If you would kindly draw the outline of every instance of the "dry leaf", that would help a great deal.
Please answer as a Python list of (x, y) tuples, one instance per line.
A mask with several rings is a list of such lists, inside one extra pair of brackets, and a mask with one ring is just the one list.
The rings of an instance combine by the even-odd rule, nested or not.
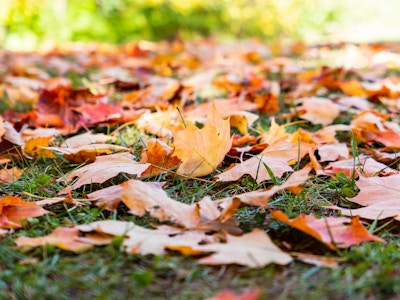
[(182, 162), (177, 171), (178, 174), (194, 177), (204, 176), (213, 172), (231, 148), (232, 140), (230, 136), (230, 126), (229, 119), (223, 119), (220, 113), (216, 109), (214, 105), (208, 116), (208, 119), (203, 128), (201, 130), (192, 124), (188, 124), (187, 128), (177, 133), (174, 140), (175, 149), (174, 153)]
[(293, 170), (289, 165), (289, 163), (293, 163), (305, 156), (313, 147), (313, 146), (301, 143), (298, 145), (284, 141), (276, 143), (262, 151), (260, 155), (255, 156), (243, 162), (236, 165), (232, 168), (216, 176), (218, 181), (235, 181), (244, 175), (248, 174), (255, 179), (257, 183), (261, 183), (263, 181), (271, 179), (270, 175), (264, 165), (268, 166), (274, 175), (275, 176), (281, 178), (285, 173)]
[(25, 202), (20, 198), (11, 196), (7, 196), (0, 199), (0, 228), (18, 228), (22, 226), (24, 220), (30, 218), (38, 217), (52, 212), (50, 212), (44, 209), (33, 202)]
[(350, 220), (346, 218), (332, 218), (332, 217), (317, 219), (315, 217), (303, 214), (294, 219), (290, 219), (281, 211), (273, 211), (271, 213), (274, 218), (308, 234), (328, 246), (330, 249), (334, 250), (338, 248), (345, 248), (365, 242), (370, 241), (383, 242), (384, 240), (374, 235), (370, 234), (366, 228), (361, 224), (358, 217), (355, 217)]
[[(140, 164), (134, 160), (134, 156), (129, 153), (118, 153), (105, 156), (100, 156), (96, 158), (95, 162), (80, 168), (57, 180), (63, 182), (71, 182), (74, 178), (78, 177), (78, 180), (69, 187), (73, 190), (76, 189), (86, 184), (98, 183), (102, 183), (109, 179), (114, 177), (123, 172), (133, 175), (140, 176), (151, 164)], [(66, 188), (59, 192), (59, 194), (64, 194), (68, 192)]]
[(175, 156), (173, 154), (174, 149), (161, 140), (153, 139), (149, 139), (146, 144), (146, 149), (142, 152), (141, 157), (140, 163), (148, 163), (152, 165), (142, 174), (142, 177), (155, 176), (161, 173), (165, 173), (172, 169), (177, 168), (180, 162), (180, 160)]
[(91, 163), (95, 161), (97, 156), (109, 154), (113, 151), (120, 152), (125, 151), (130, 151), (130, 149), (125, 147), (109, 144), (88, 144), (90, 145), (85, 145), (74, 148), (49, 147), (44, 147), (45, 149), (53, 151), (61, 155), (71, 163), (81, 164), (82, 163)]
[(237, 195), (223, 199), (217, 201), (220, 205), (225, 206), (227, 202), (234, 198), (239, 199), (243, 203), (248, 205), (259, 206), (267, 207), (268, 203), (268, 199), (278, 192), (285, 189), (295, 189), (295, 191), (302, 188), (298, 187), (310, 177), (308, 175), (311, 170), (311, 164), (298, 171), (294, 172), (284, 183), (280, 185), (276, 185), (271, 188), (267, 190), (258, 190), (250, 192)]
[(310, 97), (312, 98), (307, 98), (299, 100), (303, 104), (295, 109), (300, 113), (300, 118), (310, 121), (313, 124), (321, 124), (325, 126), (332, 124), (335, 118), (339, 116), (340, 111), (338, 106), (329, 99), (324, 98)]
[(22, 175), (24, 171), (19, 169), (18, 167), (13, 167), (8, 169), (4, 168), (5, 169), (0, 169), (0, 185), (6, 183), (8, 183), (16, 181)]
[(22, 251), (26, 251), (34, 247), (43, 246), (47, 244), (53, 245), (61, 249), (75, 252), (80, 253), (88, 250), (93, 247), (93, 245), (79, 240), (79, 229), (75, 227), (74, 228), (58, 227), (50, 234), (46, 236), (33, 238), (25, 237), (24, 236), (16, 238), (15, 242), (18, 248)]
[(273, 243), (267, 234), (262, 229), (254, 229), (251, 232), (238, 237), (227, 234), (226, 239), (226, 243), (217, 243), (197, 246), (195, 249), (205, 252), (214, 252), (216, 253), (198, 260), (202, 264), (212, 265), (233, 264), (238, 264), (253, 268), (261, 268), (271, 263), (283, 265), (289, 264), (293, 259), (286, 253), (282, 251), (276, 246)]

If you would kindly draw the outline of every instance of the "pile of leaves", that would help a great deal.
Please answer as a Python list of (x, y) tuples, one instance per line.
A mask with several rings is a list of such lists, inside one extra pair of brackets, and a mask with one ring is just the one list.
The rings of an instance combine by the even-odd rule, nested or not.
[[(76, 253), (117, 242), (120, 249), (134, 255), (161, 255), (173, 250), (197, 258), (200, 263), (210, 265), (237, 264), (257, 269), (271, 263), (288, 265), (296, 258), (308, 263), (333, 267), (337, 265), (337, 250), (368, 242), (386, 242), (379, 234), (378, 221), (398, 219), (400, 208), (398, 181), (400, 177), (397, 152), (400, 148), (399, 112), (400, 108), (400, 58), (397, 45), (379, 45), (361, 46), (347, 45), (284, 49), (300, 55), (294, 58), (271, 56), (269, 46), (257, 42), (218, 44), (211, 41), (188, 43), (177, 41), (170, 43), (141, 42), (118, 48), (104, 45), (76, 45), (26, 53), (1, 51), (0, 80), (1, 117), (0, 130), (1, 167), (0, 236), (15, 236), (20, 228), (31, 226), (33, 218), (44, 222), (43, 216), (73, 210), (83, 206), (100, 206), (98, 218), (72, 223), (62, 219), (59, 226), (46, 236), (20, 236), (15, 239), (16, 247), (22, 251), (49, 244)], [(323, 257), (317, 248), (298, 253), (294, 242), (273, 230), (275, 222), (284, 223), (312, 237), (325, 249)], [(46, 183), (28, 191), (19, 191), (11, 187), (27, 179), (26, 165), (49, 164), (59, 166), (59, 176), (43, 174)], [(203, 186), (204, 193), (182, 194), (177, 186)], [(312, 210), (288, 208), (289, 199), (308, 202)], [(242, 213), (248, 210), (258, 220), (247, 226)], [(320, 187), (339, 186), (339, 193), (325, 193)]]

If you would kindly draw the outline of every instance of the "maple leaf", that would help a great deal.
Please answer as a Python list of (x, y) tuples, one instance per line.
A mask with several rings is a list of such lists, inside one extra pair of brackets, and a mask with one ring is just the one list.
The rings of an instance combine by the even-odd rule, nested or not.
[(346, 144), (344, 143), (341, 143), (337, 144), (328, 144), (317, 146), (318, 154), (319, 158), (320, 157), (319, 161), (322, 162), (331, 161), (335, 161), (339, 159), (347, 159), (349, 156), (349, 151)]
[(69, 182), (78, 176), (78, 180), (68, 187), (59, 192), (59, 194), (65, 194), (69, 188), (73, 190), (78, 188), (86, 184), (97, 183), (102, 183), (109, 179), (114, 177), (123, 172), (133, 175), (140, 176), (151, 164), (140, 164), (134, 160), (134, 156), (129, 153), (117, 153), (109, 155), (97, 157), (95, 162), (80, 168), (58, 179), (59, 182)]
[(160, 188), (155, 188), (150, 186), (139, 180), (130, 180), (120, 185), (124, 188), (121, 199), (130, 210), (129, 212), (135, 215), (142, 216), (148, 211), (152, 217), (154, 217), (162, 221), (171, 221), (181, 225), (187, 228), (195, 227), (200, 222), (200, 214), (199, 207), (195, 204), (190, 205), (176, 201), (169, 198), (165, 191)]
[(332, 217), (317, 219), (315, 217), (303, 214), (294, 219), (290, 219), (281, 211), (272, 211), (271, 213), (274, 218), (308, 234), (327, 245), (330, 249), (334, 250), (338, 248), (347, 248), (354, 245), (369, 241), (383, 242), (384, 240), (374, 235), (370, 234), (366, 228), (361, 224), (358, 217), (354, 217), (350, 220), (350, 224), (348, 224), (349, 220), (346, 218), (332, 218)]
[(352, 202), (365, 206), (377, 204), (384, 201), (398, 200), (400, 196), (400, 187), (399, 189), (400, 174), (390, 175), (392, 176), (382, 177), (365, 177), (360, 175), (358, 181), (357, 179), (356, 184), (360, 191), (356, 196), (352, 198), (347, 198)]
[(348, 177), (352, 176), (352, 175), (356, 170), (355, 176), (358, 177), (359, 173), (366, 177), (377, 176), (389, 176), (400, 172), (391, 168), (384, 164), (378, 162), (372, 158), (364, 156), (358, 156), (358, 157), (350, 159), (329, 163), (324, 169), (324, 173), (330, 175), (335, 175), (339, 172), (343, 172)]
[(268, 199), (278, 192), (285, 189), (291, 189), (295, 191), (300, 189), (299, 185), (305, 182), (309, 178), (308, 174), (311, 170), (311, 166), (309, 165), (298, 171), (294, 172), (284, 183), (280, 185), (276, 185), (269, 189), (263, 190), (258, 190), (250, 192), (237, 195), (223, 199), (215, 201), (222, 206), (224, 206), (226, 202), (232, 199), (239, 199), (243, 203), (248, 205), (261, 206), (267, 207), (268, 203)]
[(400, 202), (397, 198), (396, 200), (384, 200), (368, 206), (355, 209), (347, 209), (335, 206), (329, 206), (325, 208), (327, 208), (336, 210), (340, 210), (343, 215), (350, 216), (358, 215), (359, 217), (370, 220), (380, 220), (388, 218), (393, 218), (396, 220), (400, 221)]
[(4, 183), (8, 183), (16, 181), (23, 173), (23, 170), (21, 170), (17, 167), (12, 167), (14, 168), (10, 168), (6, 169), (7, 168), (0, 169), (0, 185)]
[(199, 262), (202, 264), (212, 265), (231, 264), (237, 264), (247, 266), (253, 268), (260, 268), (272, 263), (283, 265), (289, 264), (293, 259), (286, 253), (282, 251), (276, 246), (273, 243), (267, 234), (263, 230), (255, 228), (251, 232), (238, 237), (227, 234), (226, 237), (226, 243), (218, 243), (202, 245), (197, 246), (195, 249), (205, 252), (215, 252), (214, 254), (200, 259)]
[(218, 165), (224, 158), (230, 149), (232, 144), (232, 140), (230, 136), (230, 127), (229, 118), (225, 119), (221, 117), (220, 113), (216, 109), (214, 105), (208, 115), (208, 119), (203, 128), (201, 130), (192, 124), (188, 124), (187, 128), (176, 133), (174, 137), (175, 152), (174, 153), (182, 162), (177, 171), (178, 174), (195, 177), (205, 176), (213, 172)]
[(30, 218), (38, 217), (52, 212), (50, 212), (44, 209), (33, 202), (25, 202), (20, 198), (11, 196), (7, 196), (0, 199), (0, 228), (18, 228), (22, 226), (24, 220)]
[(355, 137), (359, 140), (365, 143), (374, 143), (379, 142), (388, 147), (394, 149), (400, 149), (400, 126), (396, 123), (387, 121), (389, 115), (385, 114), (372, 110), (367, 110), (360, 113), (357, 117), (352, 120), (351, 124)]
[(235, 181), (244, 175), (248, 174), (255, 179), (257, 183), (261, 183), (263, 181), (272, 179), (267, 169), (264, 164), (271, 170), (274, 175), (280, 178), (284, 174), (293, 170), (289, 165), (290, 161), (292, 163), (305, 156), (314, 147), (311, 145), (300, 143), (299, 145), (283, 141), (268, 147), (258, 155), (236, 165), (230, 169), (216, 176), (218, 181)]
[(121, 184), (122, 190), (121, 199), (130, 210), (129, 212), (135, 215), (142, 216), (147, 212), (153, 217), (161, 221), (171, 221), (185, 228), (209, 230), (224, 230), (234, 234), (242, 233), (236, 222), (230, 220), (240, 205), (240, 202), (235, 200), (225, 204), (226, 208), (221, 212), (217, 209), (217, 204), (206, 197), (199, 202), (194, 204), (186, 204), (169, 198), (166, 192), (159, 187), (137, 180), (130, 180)]
[(76, 148), (87, 145), (92, 144), (103, 144), (109, 141), (115, 141), (116, 139), (115, 137), (107, 135), (100, 133), (94, 134), (90, 132), (86, 132), (82, 134), (75, 135), (65, 140), (61, 145), (61, 147), (66, 148)]
[(94, 246), (90, 243), (84, 242), (79, 240), (79, 229), (75, 227), (71, 228), (62, 227), (58, 227), (49, 234), (50, 235), (40, 237), (32, 238), (22, 236), (17, 238), (15, 241), (17, 247), (23, 251), (27, 251), (33, 247), (44, 246), (47, 244), (53, 245), (61, 249), (75, 252), (80, 253), (88, 250)]
[(167, 172), (171, 169), (176, 167), (181, 162), (177, 157), (172, 155), (174, 150), (174, 149), (162, 141), (155, 139), (150, 139), (146, 144), (146, 149), (142, 152), (141, 157), (140, 163), (148, 163), (152, 165), (141, 175), (144, 177), (151, 176), (155, 176), (161, 173)]
[(295, 109), (300, 112), (300, 118), (310, 121), (313, 124), (321, 124), (325, 126), (331, 124), (335, 118), (339, 116), (339, 107), (334, 103), (331, 100), (323, 98), (312, 97), (310, 98), (301, 99), (301, 105)]
[(50, 136), (48, 137), (35, 137), (28, 140), (24, 145), (23, 150), (25, 155), (29, 157), (41, 157), (52, 158), (56, 158), (56, 157), (50, 150), (46, 149), (53, 138), (54, 137)]
[[(104, 221), (99, 221), (88, 224), (77, 226), (78, 229), (84, 232), (88, 232), (95, 231), (101, 234), (105, 234), (113, 236), (120, 236), (124, 237), (122, 245), (126, 252), (133, 254), (140, 254), (145, 255), (150, 254), (159, 255), (165, 253), (165, 249), (169, 247), (173, 248), (176, 247), (180, 249), (195, 247), (199, 242), (209, 242), (214, 240), (212, 237), (208, 236), (203, 232), (196, 231), (186, 232), (178, 230), (162, 229), (149, 229), (138, 226), (131, 222), (108, 220)], [(90, 237), (86, 240), (90, 241)]]
[(107, 154), (110, 154), (112, 150), (115, 151), (129, 151), (130, 149), (125, 147), (109, 144), (88, 144), (90, 145), (85, 145), (74, 148), (52, 147), (42, 147), (47, 150), (55, 152), (64, 156), (69, 162), (78, 164), (85, 163), (91, 163), (95, 161), (96, 157)]

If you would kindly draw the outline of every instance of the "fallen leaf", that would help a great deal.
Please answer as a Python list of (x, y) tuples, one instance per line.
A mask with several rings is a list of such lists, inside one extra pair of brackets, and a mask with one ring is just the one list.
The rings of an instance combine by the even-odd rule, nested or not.
[(0, 185), (6, 183), (8, 183), (16, 181), (22, 175), (24, 171), (19, 169), (18, 167), (12, 167), (12, 168), (5, 169), (7, 168), (0, 169)]
[(71, 163), (81, 164), (84, 163), (91, 163), (95, 161), (98, 156), (110, 154), (112, 150), (113, 151), (118, 152), (126, 151), (130, 151), (130, 148), (109, 144), (88, 144), (90, 145), (85, 145), (74, 148), (52, 147), (42, 147), (47, 150), (52, 151), (60, 155), (63, 155), (65, 159), (66, 159)]
[(391, 176), (381, 177), (365, 177), (360, 175), (358, 181), (357, 179), (356, 184), (360, 191), (356, 196), (352, 198), (348, 198), (349, 201), (365, 206), (377, 204), (384, 201), (398, 200), (400, 196), (400, 188), (398, 183), (400, 179), (400, 174), (396, 174)]
[(66, 148), (77, 148), (85, 145), (94, 144), (103, 144), (109, 141), (115, 141), (116, 139), (115, 137), (107, 135), (100, 133), (94, 134), (90, 132), (85, 132), (85, 133), (77, 135), (76, 135), (65, 140), (61, 145), (61, 147)]
[(23, 148), (24, 154), (28, 156), (29, 157), (41, 157), (52, 158), (56, 158), (56, 156), (49, 150), (45, 148), (49, 146), (49, 143), (53, 140), (53, 135), (48, 137), (35, 137), (29, 140), (24, 144)]
[(347, 209), (336, 206), (328, 206), (323, 208), (330, 208), (328, 209), (340, 210), (343, 215), (348, 216), (358, 216), (365, 219), (372, 220), (381, 220), (385, 219), (390, 218), (400, 221), (400, 202), (397, 200), (387, 200), (383, 201), (368, 206), (355, 209)]
[(224, 206), (226, 202), (234, 198), (239, 199), (243, 203), (248, 205), (259, 206), (267, 207), (268, 203), (268, 199), (274, 195), (278, 192), (285, 189), (293, 189), (297, 190), (302, 188), (298, 187), (310, 177), (308, 175), (311, 170), (311, 164), (298, 171), (294, 172), (284, 183), (280, 185), (276, 185), (269, 189), (263, 190), (258, 190), (246, 193), (241, 194), (226, 198), (222, 199), (216, 201), (219, 205)]
[(337, 144), (328, 144), (317, 146), (318, 154), (319, 158), (320, 157), (319, 161), (322, 162), (330, 161), (334, 161), (342, 159), (347, 159), (349, 156), (349, 151), (346, 144), (344, 143), (341, 143)]
[(50, 213), (50, 212), (44, 209), (33, 202), (26, 202), (21, 199), (22, 198), (10, 196), (7, 196), (0, 199), (0, 228), (19, 228), (23, 223), (25, 219), (37, 217)]
[(370, 234), (366, 228), (361, 224), (358, 217), (353, 217), (350, 221), (346, 218), (335, 218), (331, 217), (318, 219), (312, 216), (302, 214), (293, 219), (289, 219), (282, 211), (272, 211), (271, 213), (274, 218), (291, 226), (315, 238), (326, 245), (331, 249), (334, 250), (338, 248), (345, 248), (365, 242), (370, 241), (383, 242), (384, 240), (374, 235)]
[(180, 160), (175, 156), (173, 156), (174, 149), (161, 140), (153, 139), (149, 139), (146, 144), (146, 149), (142, 152), (141, 156), (140, 163), (148, 163), (152, 165), (142, 174), (142, 177), (155, 176), (161, 173), (165, 173), (172, 169), (176, 169), (180, 162)]
[(40, 237), (32, 238), (22, 236), (17, 238), (15, 242), (18, 248), (22, 251), (27, 251), (34, 247), (45, 246), (46, 244), (53, 245), (61, 249), (74, 252), (79, 253), (86, 251), (93, 247), (91, 244), (79, 241), (79, 229), (75, 227), (71, 228), (61, 227), (54, 229), (50, 235)]
[(356, 139), (368, 144), (379, 142), (389, 148), (394, 149), (400, 149), (400, 126), (396, 123), (387, 121), (390, 116), (373, 110), (367, 110), (362, 112), (354, 118), (351, 122), (351, 126)]
[[(129, 174), (139, 176), (151, 165), (149, 164), (140, 164), (134, 160), (134, 156), (129, 153), (118, 153), (109, 155), (96, 157), (95, 162), (80, 168), (58, 179), (58, 182), (71, 182), (74, 178), (78, 177), (78, 180), (76, 181), (69, 187), (73, 190), (78, 188), (86, 184), (98, 183), (102, 183), (109, 179), (114, 177), (123, 172)], [(63, 194), (67, 193), (67, 187), (58, 193)]]
[(227, 234), (226, 237), (226, 243), (220, 243), (201, 245), (198, 246), (194, 249), (206, 252), (215, 252), (215, 253), (199, 260), (201, 264), (211, 265), (234, 264), (242, 265), (253, 268), (261, 268), (271, 263), (283, 265), (289, 264), (293, 259), (286, 253), (282, 251), (276, 246), (273, 243), (267, 234), (263, 230), (255, 228), (251, 232), (238, 237)]
[(189, 205), (169, 198), (166, 192), (160, 188), (155, 188), (138, 180), (129, 180), (121, 185), (123, 189), (122, 196), (121, 198), (125, 205), (130, 209), (129, 213), (143, 217), (147, 210), (151, 216), (160, 220), (161, 221), (171, 221), (180, 225), (186, 228), (194, 228), (200, 221), (200, 214), (199, 207), (195, 204)]
[(340, 112), (338, 105), (332, 102), (331, 100), (324, 98), (311, 97), (311, 98), (300, 99), (301, 106), (295, 108), (300, 113), (300, 118), (310, 121), (313, 124), (321, 124), (325, 126), (332, 124), (336, 117), (338, 117)]
[(177, 171), (177, 173), (187, 176), (196, 177), (205, 176), (213, 172), (218, 165), (224, 158), (230, 149), (232, 144), (232, 140), (230, 136), (230, 126), (229, 119), (223, 119), (214, 105), (208, 116), (208, 120), (207, 121), (202, 129), (197, 128), (194, 124), (189, 124), (184, 130), (177, 132), (174, 138), (175, 151), (174, 153), (182, 162)]
[(242, 177), (243, 175), (248, 174), (255, 179), (258, 184), (266, 180), (270, 180), (271, 177), (267, 169), (264, 165), (268, 166), (274, 175), (275, 176), (281, 178), (285, 173), (293, 170), (289, 164), (295, 162), (303, 157), (314, 147), (303, 143), (298, 145), (283, 141), (284, 142), (279, 142), (268, 147), (259, 154), (241, 163), (237, 164), (232, 168), (216, 176), (217, 181), (235, 181)]

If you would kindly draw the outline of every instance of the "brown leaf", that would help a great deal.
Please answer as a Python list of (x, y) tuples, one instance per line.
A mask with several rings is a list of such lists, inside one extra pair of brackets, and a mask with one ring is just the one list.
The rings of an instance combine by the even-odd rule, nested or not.
[(309, 178), (308, 174), (311, 170), (311, 164), (298, 171), (294, 172), (284, 183), (280, 185), (276, 185), (269, 189), (265, 190), (258, 190), (250, 192), (237, 195), (216, 201), (221, 205), (224, 206), (226, 202), (227, 202), (234, 198), (239, 199), (243, 203), (248, 205), (268, 207), (268, 199), (278, 192), (285, 189), (290, 189), (297, 188)]
[(8, 183), (16, 181), (22, 175), (24, 171), (19, 169), (18, 167), (13, 167), (8, 169), (4, 168), (5, 169), (0, 169), (0, 185), (6, 183)]
[(160, 188), (155, 188), (148, 185), (141, 181), (135, 180), (131, 180), (122, 184), (123, 190), (121, 199), (130, 210), (129, 212), (135, 215), (142, 216), (148, 211), (152, 217), (159, 219), (161, 221), (171, 221), (180, 225), (186, 228), (194, 228), (200, 222), (200, 214), (199, 207), (195, 204), (189, 205), (169, 198), (165, 191)]
[(334, 103), (331, 100), (323, 98), (312, 97), (310, 98), (306, 98), (301, 100), (302, 104), (295, 109), (300, 112), (300, 118), (310, 121), (313, 124), (321, 124), (324, 126), (332, 124), (335, 118), (339, 116), (339, 107)]
[(230, 128), (229, 119), (224, 119), (214, 106), (213, 107), (208, 116), (208, 120), (207, 121), (202, 129), (197, 128), (194, 124), (189, 124), (184, 130), (180, 131), (176, 134), (174, 143), (175, 147), (175, 151), (174, 153), (182, 162), (177, 171), (178, 174), (194, 177), (204, 176), (213, 172), (218, 165), (224, 158), (226, 154), (230, 149), (232, 144), (232, 140), (230, 136)]
[(66, 148), (76, 148), (87, 145), (92, 144), (103, 144), (109, 141), (115, 141), (116, 139), (115, 137), (107, 135), (100, 133), (94, 134), (90, 132), (86, 132), (86, 133), (75, 135), (67, 139), (62, 143), (61, 147)]
[(226, 243), (217, 243), (197, 246), (195, 249), (205, 252), (215, 252), (215, 253), (199, 260), (201, 264), (213, 265), (232, 264), (238, 264), (253, 268), (261, 268), (271, 263), (283, 265), (289, 264), (292, 260), (292, 258), (273, 244), (268, 235), (262, 230), (257, 228), (252, 231), (239, 237), (237, 237), (227, 234), (226, 239)]
[(142, 177), (155, 176), (161, 173), (165, 173), (172, 169), (177, 168), (180, 162), (180, 161), (177, 157), (172, 155), (174, 150), (173, 148), (169, 146), (161, 140), (154, 139), (150, 139), (146, 144), (146, 149), (142, 152), (141, 157), (140, 163), (148, 163), (152, 165), (142, 174)]
[(20, 250), (26, 251), (34, 247), (43, 246), (47, 244), (53, 245), (61, 249), (74, 252), (79, 253), (86, 251), (93, 247), (93, 245), (79, 240), (79, 229), (76, 227), (70, 228), (62, 227), (58, 227), (50, 234), (46, 236), (33, 238), (26, 237), (22, 236), (17, 238), (15, 242)]
[(33, 202), (25, 202), (20, 198), (11, 196), (7, 196), (0, 199), (0, 228), (18, 228), (22, 225), (24, 220), (28, 218), (32, 218), (41, 216), (50, 212), (44, 209)]
[(340, 143), (338, 144), (328, 144), (317, 146), (318, 154), (320, 158), (319, 161), (322, 162), (331, 161), (335, 161), (341, 159), (347, 159), (349, 156), (349, 152), (346, 144), (344, 143)]
[[(94, 163), (87, 165), (76, 170), (57, 180), (68, 183), (78, 176), (78, 180), (69, 187), (73, 190), (76, 189), (86, 184), (97, 183), (102, 183), (109, 179), (114, 177), (123, 172), (133, 175), (140, 176), (151, 164), (141, 164), (135, 161), (133, 156), (129, 153), (118, 153), (105, 156), (101, 156), (97, 157)], [(63, 189), (59, 194), (67, 193), (67, 189)]]
[(124, 152), (131, 150), (125, 147), (109, 144), (88, 144), (90, 145), (85, 145), (74, 148), (52, 147), (44, 147), (44, 149), (53, 151), (61, 155), (71, 163), (81, 164), (84, 163), (91, 163), (95, 161), (98, 156), (110, 154), (112, 150), (113, 151), (118, 152), (126, 151)]
[(280, 178), (284, 174), (293, 170), (289, 165), (290, 161), (292, 163), (305, 156), (313, 147), (302, 143), (299, 145), (283, 141), (266, 148), (261, 154), (253, 157), (216, 176), (218, 181), (235, 181), (242, 177), (243, 175), (248, 174), (259, 183), (266, 180), (270, 180), (271, 178), (264, 164), (269, 167), (274, 175)]
[(274, 218), (308, 234), (326, 245), (331, 249), (334, 250), (338, 248), (347, 248), (354, 245), (369, 241), (383, 242), (384, 240), (374, 235), (370, 234), (366, 228), (359, 222), (359, 217), (355, 217), (350, 220), (350, 224), (348, 218), (332, 218), (332, 217), (317, 219), (315, 217), (303, 214), (294, 219), (290, 219), (281, 211), (273, 211), (271, 213)]
[(352, 202), (354, 202), (365, 206), (377, 204), (384, 201), (399, 200), (400, 194), (399, 179), (400, 181), (400, 174), (393, 175), (384, 177), (365, 177), (360, 174), (358, 182), (356, 180), (356, 184), (360, 191), (356, 196), (352, 198), (347, 198)]

